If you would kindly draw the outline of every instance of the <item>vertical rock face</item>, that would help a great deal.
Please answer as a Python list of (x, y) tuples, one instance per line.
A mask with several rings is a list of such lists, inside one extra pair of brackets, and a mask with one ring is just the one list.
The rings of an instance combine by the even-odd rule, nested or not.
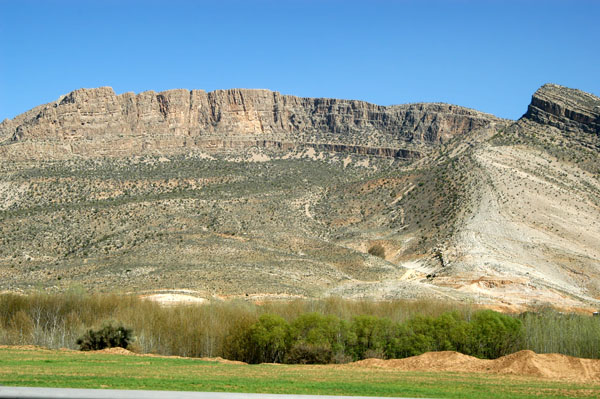
[[(207, 92), (200, 90), (171, 90), (159, 93), (149, 91), (138, 94), (128, 93), (117, 95), (108, 87), (75, 90), (54, 103), (37, 107), (0, 125), (0, 153), (26, 158), (45, 151), (52, 157), (52, 146), (62, 145), (62, 149), (85, 156), (89, 155), (118, 156), (127, 153), (141, 153), (154, 150), (166, 151), (186, 147), (202, 147), (209, 141), (214, 144), (215, 139), (239, 140), (250, 143), (266, 140), (297, 145), (310, 144), (333, 148), (352, 148), (359, 153), (393, 153), (397, 150), (422, 150), (461, 134), (484, 127), (497, 120), (494, 116), (447, 104), (414, 104), (395, 106), (381, 106), (359, 101), (316, 98), (302, 98), (265, 90), (232, 89)], [(54, 155), (66, 156), (63, 151)]]
[(562, 130), (574, 132), (582, 132), (594, 134), (600, 137), (600, 98), (588, 93), (582, 91), (553, 84), (546, 84), (536, 91), (526, 113), (523, 118), (539, 123), (556, 127)]

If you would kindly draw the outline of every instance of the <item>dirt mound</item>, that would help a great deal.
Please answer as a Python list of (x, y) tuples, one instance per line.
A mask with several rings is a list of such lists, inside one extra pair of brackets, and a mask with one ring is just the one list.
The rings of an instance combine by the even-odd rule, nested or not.
[(225, 364), (229, 364), (246, 365), (247, 363), (240, 361), (230, 360), (219, 357), (210, 357), (212, 358), (206, 357), (202, 357), (204, 358), (199, 358), (199, 360), (204, 361), (211, 361)]
[(484, 360), (450, 351), (438, 352), (429, 352), (421, 355), (403, 359), (392, 359), (388, 360), (376, 359), (366, 359), (349, 365), (355, 367), (368, 367), (391, 368), (406, 371), (438, 371), (461, 372), (481, 372), (545, 378), (582, 382), (600, 382), (600, 360), (594, 359), (584, 359), (558, 354), (538, 354), (529, 350), (525, 350), (493, 360)]
[(102, 353), (110, 354), (131, 355), (137, 355), (137, 354), (126, 349), (119, 347), (114, 347), (110, 348), (106, 348), (101, 350), (93, 351), (93, 353)]
[(420, 355), (402, 359), (392, 359), (388, 360), (378, 359), (367, 359), (353, 363), (350, 365), (362, 367), (370, 367), (391, 368), (409, 371), (414, 370), (447, 371), (462, 371), (472, 366), (477, 363), (483, 360), (452, 351), (441, 351), (439, 352), (428, 352)]
[(568, 356), (560, 354), (537, 354), (533, 351), (525, 350), (490, 361), (489, 371), (504, 374), (509, 374), (533, 376), (555, 379), (564, 379), (574, 381), (600, 381), (600, 360), (594, 359), (585, 359)]

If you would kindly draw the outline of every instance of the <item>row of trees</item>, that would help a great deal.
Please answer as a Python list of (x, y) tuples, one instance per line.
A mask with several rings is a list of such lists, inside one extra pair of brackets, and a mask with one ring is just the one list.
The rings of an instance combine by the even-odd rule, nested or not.
[(355, 316), (349, 322), (335, 316), (310, 313), (301, 315), (290, 323), (276, 314), (264, 314), (256, 322), (238, 330), (229, 337), (225, 345), (226, 357), (252, 363), (325, 363), (353, 361), (371, 357), (388, 358), (403, 358), (431, 351), (451, 350), (483, 358), (494, 358), (517, 351), (522, 347), (524, 336), (521, 320), (489, 310), (475, 312), (470, 321), (463, 320), (457, 312), (444, 313), (438, 317), (416, 316), (403, 323), (393, 322), (389, 319), (365, 315)]
[(111, 336), (88, 334), (90, 329), (97, 333), (111, 320), (115, 326), (125, 326), (136, 338), (131, 349), (146, 353), (195, 357), (210, 357), (219, 356), (249, 361), (304, 362), (343, 361), (356, 360), (366, 357), (404, 357), (432, 350), (454, 350), (480, 357), (495, 357), (515, 350), (530, 349), (538, 353), (556, 353), (589, 358), (600, 358), (600, 318), (577, 314), (562, 314), (549, 308), (513, 315), (478, 310), (475, 306), (451, 302), (402, 300), (381, 302), (356, 301), (333, 298), (310, 301), (270, 302), (259, 305), (243, 301), (212, 301), (200, 306), (180, 305), (164, 307), (150, 301), (127, 295), (96, 295), (75, 291), (59, 294), (34, 294), (28, 295), (0, 294), (0, 345), (38, 345), (50, 348), (78, 348), (77, 341), (114, 340)]

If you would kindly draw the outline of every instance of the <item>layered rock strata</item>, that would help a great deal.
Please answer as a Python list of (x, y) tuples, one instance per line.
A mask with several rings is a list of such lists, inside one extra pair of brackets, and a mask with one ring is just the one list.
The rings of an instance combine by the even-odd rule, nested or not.
[(65, 95), (55, 102), (40, 106), (0, 124), (0, 155), (9, 158), (65, 158), (73, 155), (90, 156), (117, 156), (158, 152), (170, 153), (192, 148), (239, 148), (249, 146), (280, 148), (314, 147), (319, 150), (404, 158), (415, 158), (433, 146), (470, 131), (486, 127), (498, 119), (491, 115), (452, 105), (435, 103), (392, 106), (381, 106), (359, 101), (288, 96), (266, 90), (231, 89), (207, 92), (200, 90), (171, 90), (159, 93), (153, 92), (115, 94), (111, 87), (93, 89), (80, 89)]
[(588, 93), (582, 91), (561, 86), (554, 84), (546, 84), (536, 91), (533, 96), (527, 111), (523, 118), (542, 124), (553, 126), (559, 129), (574, 132), (582, 132), (594, 134), (600, 137), (600, 98)]

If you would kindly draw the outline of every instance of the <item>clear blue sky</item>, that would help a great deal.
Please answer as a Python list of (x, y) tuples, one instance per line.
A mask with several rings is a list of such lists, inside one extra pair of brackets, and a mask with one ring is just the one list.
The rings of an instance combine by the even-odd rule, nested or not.
[(178, 88), (213, 90), (231, 88), (263, 88), (300, 96), (358, 99), (384, 105), (426, 101), (445, 102), (469, 107), (515, 120), (525, 112), (533, 92), (544, 83), (553, 82), (600, 95), (600, 1), (591, 0), (445, 1), (339, 0), (208, 1), (16, 0), (0, 0), (0, 119), (10, 118), (37, 105), (55, 100), (61, 95), (82, 87), (112, 86), (117, 93)]

